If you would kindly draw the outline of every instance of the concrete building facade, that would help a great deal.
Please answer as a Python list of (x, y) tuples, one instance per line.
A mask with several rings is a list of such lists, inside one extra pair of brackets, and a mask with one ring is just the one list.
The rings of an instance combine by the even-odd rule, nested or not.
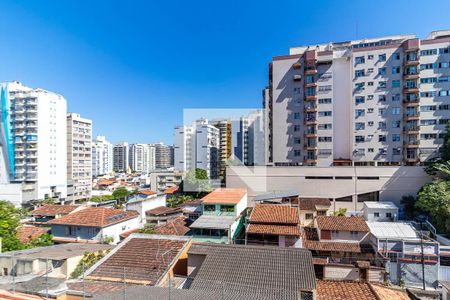
[(107, 141), (104, 136), (98, 136), (93, 140), (92, 147), (92, 173), (93, 177), (101, 176), (103, 175), (110, 174), (113, 170), (113, 147), (111, 143)]
[(291, 48), (290, 55), (275, 57), (269, 67), (269, 85), (264, 91), (264, 103), (266, 119), (267, 163), (279, 166), (300, 165), (328, 166), (335, 165), (419, 165), (437, 156), (450, 116), (450, 108), (447, 103), (450, 98), (450, 30), (432, 32), (426, 39), (420, 40), (414, 35), (402, 35)]
[(68, 195), (67, 200), (73, 202), (90, 198), (92, 189), (92, 121), (88, 119), (82, 118), (79, 114), (69, 113), (67, 116), (67, 167)]
[(52, 198), (63, 201), (67, 196), (67, 128), (66, 124), (67, 104), (63, 96), (41, 89), (28, 88), (19, 82), (9, 82), (1, 85), (0, 104), (1, 111), (0, 128), (0, 198), (8, 200), (18, 206), (32, 200), (42, 200), (46, 198)]
[(114, 145), (113, 150), (113, 170), (116, 172), (128, 172), (130, 168), (129, 167), (129, 145), (127, 142), (124, 142)]

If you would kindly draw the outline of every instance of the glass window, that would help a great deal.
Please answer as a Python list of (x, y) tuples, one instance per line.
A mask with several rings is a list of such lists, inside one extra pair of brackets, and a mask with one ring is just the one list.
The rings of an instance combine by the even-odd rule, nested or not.
[(381, 61), (386, 61), (386, 54), (381, 54), (378, 56), (378, 60)]
[(399, 142), (400, 140), (400, 134), (393, 134), (392, 137), (392, 141), (395, 142)]
[(215, 211), (215, 207), (216, 209), (215, 205), (204, 205), (204, 211), (209, 212), (211, 212)]
[(400, 87), (400, 80), (393, 80), (392, 83), (392, 88), (396, 88)]
[(400, 113), (400, 108), (399, 107), (396, 107), (392, 108), (392, 114), (395, 115), (399, 115)]

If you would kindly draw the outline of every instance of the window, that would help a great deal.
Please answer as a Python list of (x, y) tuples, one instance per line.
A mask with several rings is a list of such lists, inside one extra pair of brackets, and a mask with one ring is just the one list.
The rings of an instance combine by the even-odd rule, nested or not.
[(374, 151), (374, 148), (368, 148), (368, 152), (371, 153), (375, 152)]
[(428, 140), (435, 139), (437, 138), (437, 134), (427, 133), (429, 134), (420, 134), (420, 139), (423, 140)]
[(400, 94), (396, 94), (392, 96), (392, 100), (393, 102), (400, 101), (401, 97), (401, 95)]
[(430, 91), (426, 92), (422, 92), (420, 93), (420, 97), (434, 97), (438, 94), (437, 93), (436, 91)]
[(400, 108), (399, 107), (396, 107), (392, 108), (392, 114), (395, 115), (399, 115), (400, 113)]
[(212, 212), (215, 211), (215, 205), (204, 205), (204, 211), (208, 212)]
[(332, 103), (332, 99), (330, 98), (323, 98), (318, 100), (319, 104), (330, 104)]
[(360, 104), (365, 103), (365, 97), (363, 96), (359, 96), (355, 97), (355, 103), (356, 105)]
[(374, 109), (375, 108), (368, 108), (368, 113), (373, 113)]
[(355, 90), (358, 91), (364, 90), (365, 83), (363, 82), (361, 83), (355, 83)]
[(368, 95), (367, 98), (369, 100), (373, 100), (374, 95), (373, 97), (373, 95)]
[(386, 214), (386, 218), (392, 218), (392, 213), (391, 212), (387, 212)]
[(364, 130), (365, 128), (365, 123), (363, 122), (356, 122), (355, 125), (355, 130)]
[(378, 124), (378, 129), (382, 129), (380, 130), (386, 129), (386, 122), (384, 121), (380, 121)]
[(437, 120), (435, 119), (423, 119), (421, 120), (420, 121), (420, 125), (426, 126), (430, 126), (435, 125), (437, 124)]
[(386, 81), (381, 81), (379, 82), (378, 83), (378, 88), (386, 88)]
[(355, 78), (357, 78), (365, 76), (365, 70), (363, 69), (361, 70), (355, 70)]
[(359, 56), (361, 57), (355, 57), (355, 64), (360, 64), (365, 63), (365, 57), (363, 56)]
[(401, 124), (401, 120), (394, 120), (392, 123), (392, 128), (400, 128)]
[(425, 77), (427, 78), (422, 78), (420, 79), (420, 83), (424, 84), (431, 83), (435, 83), (437, 82), (437, 78), (435, 77)]
[(332, 86), (330, 85), (327, 85), (323, 86), (319, 86), (318, 90), (320, 94), (321, 93), (327, 92), (332, 90)]
[(446, 104), (444, 105), (439, 105), (438, 109), (441, 110), (449, 110), (450, 106), (450, 105)]
[(369, 83), (368, 81), (368, 86), (373, 86), (374, 84), (371, 80)]
[(295, 138), (294, 139), (294, 144), (301, 144), (301, 139), (297, 137)]
[(319, 137), (318, 140), (320, 142), (332, 142), (332, 137)]
[(401, 148), (393, 148), (393, 155), (401, 155)]
[(386, 96), (384, 95), (379, 95), (378, 97), (378, 101), (381, 102), (385, 102), (386, 100)]
[(379, 212), (374, 212), (374, 217), (379, 217), (380, 216)]
[(294, 150), (294, 156), (297, 157), (301, 156), (301, 151), (299, 150)]
[(314, 76), (312, 75), (307, 75), (306, 78), (306, 83), (308, 84), (310, 83), (314, 83)]
[(392, 141), (395, 142), (399, 142), (400, 140), (400, 134), (392, 134)]
[(332, 111), (322, 111), (317, 114), (321, 117), (333, 116), (332, 115)]
[(426, 49), (428, 50), (424, 50), (420, 51), (420, 55), (422, 56), (435, 55), (437, 54), (437, 49)]
[(358, 236), (358, 232), (356, 231), (352, 231), (350, 232), (352, 237), (354, 237)]
[(378, 115), (380, 115), (381, 116), (386, 114), (386, 109), (384, 108), (379, 108), (378, 111)]
[(378, 141), (381, 142), (386, 142), (386, 135), (379, 135), (378, 137)]
[(396, 66), (392, 67), (392, 74), (399, 74), (401, 70), (400, 66)]
[(294, 125), (294, 130), (293, 128), (294, 132), (296, 132), (300, 131), (300, 125)]
[(394, 53), (393, 56), (394, 60), (400, 60), (400, 53)]
[(436, 105), (424, 105), (426, 106), (421, 106), (420, 109), (421, 112), (435, 111), (436, 109)]
[(299, 112), (295, 112), (294, 115), (294, 119), (300, 119), (300, 113)]
[(364, 142), (365, 140), (365, 136), (355, 136), (355, 142), (357, 143)]
[(440, 78), (439, 76), (438, 82), (449, 82), (450, 80), (450, 76), (441, 76)]
[(369, 121), (368, 123), (368, 127), (369, 125), (370, 127), (374, 125), (374, 122), (373, 121)]
[(220, 211), (223, 212), (234, 212), (235, 210), (235, 209), (234, 205), (221, 205), (220, 207)]
[(365, 115), (365, 110), (363, 109), (356, 109), (355, 112), (355, 117), (357, 118)]
[(386, 61), (386, 54), (381, 54), (379, 55), (378, 56), (378, 61)]
[(384, 66), (383, 68), (379, 68), (378, 71), (378, 75), (386, 75), (386, 69)]
[(306, 213), (305, 215), (305, 219), (308, 220), (312, 220), (313, 218), (313, 214), (311, 213)]
[(318, 127), (319, 130), (325, 130), (332, 129), (332, 124), (319, 124)]
[(301, 92), (301, 88), (297, 88), (297, 87), (293, 89), (295, 95), (296, 94), (300, 94)]
[(368, 57), (368, 60), (372, 60), (374, 56), (372, 55), (368, 55), (367, 59)]
[(392, 83), (392, 88), (396, 88), (400, 87), (400, 80), (393, 80)]
[(450, 91), (446, 90), (441, 90), (443, 91), (439, 91), (438, 96), (446, 96), (450, 95)]
[(439, 50), (439, 54), (446, 54), (450, 53), (450, 48), (448, 47), (446, 48), (440, 48)]

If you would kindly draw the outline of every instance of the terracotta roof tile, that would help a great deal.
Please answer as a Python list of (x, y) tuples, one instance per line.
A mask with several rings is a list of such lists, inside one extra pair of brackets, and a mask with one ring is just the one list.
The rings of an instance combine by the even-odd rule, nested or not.
[(164, 194), (173, 194), (177, 192), (179, 188), (178, 186), (173, 186), (169, 188), (164, 191)]
[(299, 201), (300, 202), (299, 206), (301, 210), (317, 211), (316, 210), (316, 206), (327, 206), (327, 207), (331, 206), (331, 203), (329, 199), (327, 198), (300, 198)]
[(235, 204), (239, 203), (242, 198), (247, 194), (247, 190), (246, 189), (236, 188), (218, 188), (204, 197), (202, 199), (203, 203), (216, 203), (231, 204)]
[(379, 284), (371, 284), (372, 289), (376, 295), (377, 295), (379, 300), (408, 300), (412, 299), (408, 296), (408, 294), (402, 290), (394, 288), (390, 288)]
[(153, 195), (158, 194), (154, 191), (150, 190), (142, 190), (144, 191), (139, 191), (139, 194), (148, 195)]
[(95, 280), (115, 282), (123, 282), (124, 278), (124, 268), (126, 273), (126, 283), (144, 284), (155, 285), (173, 263), (179, 253), (189, 241), (188, 239), (169, 239), (162, 236), (146, 235), (138, 235), (137, 237), (131, 236), (121, 244), (111, 253), (99, 262), (99, 265), (90, 270), (87, 278)]
[(280, 224), (295, 224), (295, 225), (299, 223), (299, 218), (297, 208), (291, 207), (286, 205), (268, 204), (257, 204), (253, 210), (250, 216), (250, 223)]
[(364, 219), (365, 218), (352, 216), (353, 217), (337, 216), (317, 216), (317, 223), (319, 230), (327, 230), (346, 231), (350, 231), (369, 232), (370, 230), (367, 224)]
[(20, 242), (24, 243), (28, 243), (33, 239), (37, 238), (44, 234), (49, 233), (47, 232), (51, 229), (45, 227), (29, 226), (26, 225), (19, 228), (16, 235)]
[(247, 229), (247, 233), (256, 234), (278, 235), (293, 236), (300, 236), (300, 229), (298, 225), (280, 225), (258, 224), (249, 224), (248, 228)]
[(303, 240), (303, 247), (310, 250), (321, 251), (341, 252), (340, 251), (346, 252), (357, 253), (361, 253), (361, 249), (359, 243), (355, 242), (331, 242), (307, 240)]
[(56, 216), (54, 215), (61, 214), (68, 214), (81, 206), (73, 205), (45, 205), (38, 208), (37, 208), (31, 212), (31, 215)]
[(47, 224), (74, 225), (78, 226), (99, 227), (103, 227), (118, 223), (133, 218), (138, 217), (139, 213), (135, 211), (125, 211), (117, 209), (104, 208), (100, 207), (89, 207), (84, 209), (64, 216), (59, 218), (48, 221)]
[(149, 216), (160, 216), (173, 214), (180, 213), (182, 209), (178, 208), (171, 208), (163, 206), (162, 206), (149, 210), (144, 213)]
[(317, 300), (359, 300), (363, 299), (368, 300), (377, 300), (377, 298), (370, 288), (367, 283), (352, 282), (340, 281), (331, 281), (317, 280)]
[(185, 217), (181, 216), (172, 220), (170, 220), (165, 224), (159, 225), (155, 227), (155, 230), (157, 234), (166, 235), (170, 235), (183, 236), (187, 234), (190, 230), (190, 229), (187, 225)]

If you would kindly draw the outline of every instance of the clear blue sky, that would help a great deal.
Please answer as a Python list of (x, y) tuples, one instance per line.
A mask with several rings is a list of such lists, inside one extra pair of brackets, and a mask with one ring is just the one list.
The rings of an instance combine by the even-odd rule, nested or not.
[(288, 1), (233, 1), (112, 1), (83, 0), (63, 1), (16, 1), (2, 1), (0, 8), (0, 30), (1, 34), (0, 55), (0, 81), (18, 80), (32, 87), (40, 87), (63, 94), (68, 101), (68, 110), (94, 120), (94, 133), (105, 135), (110, 141), (151, 142), (161, 141), (172, 143), (173, 127), (182, 123), (183, 108), (259, 108), (262, 102), (261, 90), (267, 83), (267, 65), (273, 56), (287, 54), (289, 47), (301, 45), (414, 32), (423, 38), (431, 30), (450, 28), (450, 1), (302, 1), (298, 0)]

